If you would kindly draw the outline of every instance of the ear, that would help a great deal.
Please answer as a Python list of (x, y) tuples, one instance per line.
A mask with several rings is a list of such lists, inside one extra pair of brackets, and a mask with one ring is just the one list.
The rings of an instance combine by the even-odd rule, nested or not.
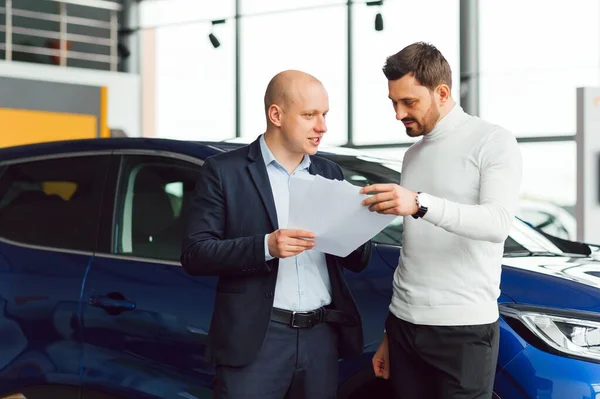
[(283, 113), (281, 109), (278, 105), (274, 104), (273, 104), (269, 107), (268, 112), (268, 117), (271, 123), (277, 127), (281, 127), (281, 122), (283, 114)]
[(438, 86), (437, 91), (439, 96), (440, 102), (441, 105), (445, 104), (451, 97), (451, 91), (447, 84), (442, 84)]

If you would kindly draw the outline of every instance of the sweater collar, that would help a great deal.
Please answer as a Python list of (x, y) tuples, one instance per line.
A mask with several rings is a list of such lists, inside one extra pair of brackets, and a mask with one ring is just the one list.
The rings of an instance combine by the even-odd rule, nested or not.
[(431, 132), (423, 136), (423, 140), (432, 140), (436, 138), (440, 137), (453, 130), (467, 120), (471, 116), (464, 112), (464, 111), (460, 105), (455, 104), (452, 108), (435, 126)]

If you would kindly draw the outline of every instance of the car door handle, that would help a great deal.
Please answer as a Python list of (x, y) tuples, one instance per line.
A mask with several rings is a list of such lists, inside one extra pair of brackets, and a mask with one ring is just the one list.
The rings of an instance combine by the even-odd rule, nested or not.
[(134, 310), (136, 306), (135, 302), (126, 299), (122, 294), (118, 293), (110, 293), (106, 295), (101, 295), (93, 296), (89, 298), (89, 302), (92, 306), (102, 308), (108, 313), (113, 315), (123, 313), (121, 312)]

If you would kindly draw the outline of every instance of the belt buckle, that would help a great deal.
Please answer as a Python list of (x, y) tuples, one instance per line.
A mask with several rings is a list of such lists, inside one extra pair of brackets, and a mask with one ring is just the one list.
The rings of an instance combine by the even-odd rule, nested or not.
[(299, 320), (295, 317), (298, 315), (306, 316), (310, 316), (310, 312), (302, 312), (292, 311), (292, 316), (290, 324), (291, 327), (296, 328), (308, 328), (312, 327), (312, 323), (309, 319), (309, 322), (305, 323), (295, 323)]
[[(300, 312), (292, 311), (292, 315), (290, 323), (290, 326), (294, 328), (311, 328), (315, 325), (323, 321), (324, 312), (322, 308), (316, 311), (304, 312)], [(295, 318), (297, 314), (301, 314), (310, 318), (305, 324), (296, 324), (297, 319)]]
[(290, 326), (294, 328), (298, 328), (301, 327), (295, 324), (296, 320), (296, 315), (299, 313), (295, 311), (292, 311), (292, 315), (290, 323)]

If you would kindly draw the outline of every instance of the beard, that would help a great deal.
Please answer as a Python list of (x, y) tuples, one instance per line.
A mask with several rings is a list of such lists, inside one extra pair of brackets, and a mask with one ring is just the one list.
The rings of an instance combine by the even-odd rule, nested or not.
[(428, 134), (432, 131), (440, 117), (440, 112), (437, 106), (433, 100), (430, 106), (421, 121), (419, 121), (413, 118), (406, 118), (402, 119), (402, 122), (415, 122), (414, 126), (406, 127), (406, 132), (409, 137), (417, 137)]

